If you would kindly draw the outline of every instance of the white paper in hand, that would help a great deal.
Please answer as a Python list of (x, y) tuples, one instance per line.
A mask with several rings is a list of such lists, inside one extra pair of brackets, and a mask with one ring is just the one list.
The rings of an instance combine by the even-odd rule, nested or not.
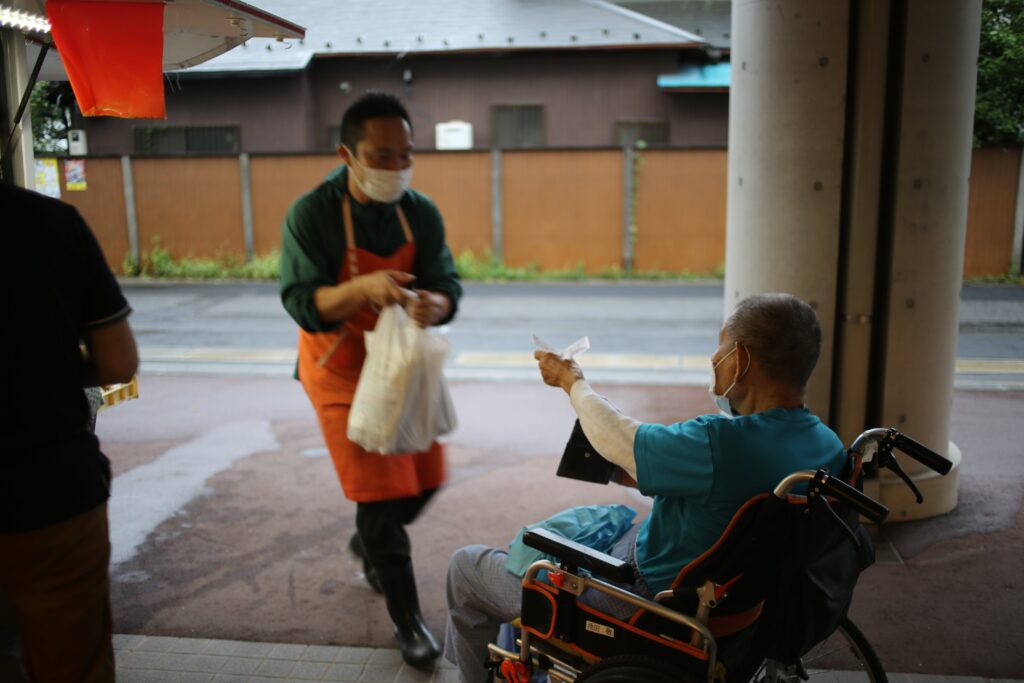
[(555, 354), (564, 359), (571, 359), (576, 355), (586, 352), (590, 347), (588, 335), (575, 341), (564, 349), (560, 351), (546, 343), (537, 336), (533, 334), (533, 341), (535, 350)]

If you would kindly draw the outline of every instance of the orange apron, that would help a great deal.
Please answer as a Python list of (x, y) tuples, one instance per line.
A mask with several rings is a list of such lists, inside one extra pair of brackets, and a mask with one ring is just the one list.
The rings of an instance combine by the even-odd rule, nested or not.
[[(299, 378), (317, 413), (325, 440), (345, 496), (355, 502), (372, 502), (416, 496), (443, 483), (446, 475), (442, 446), (435, 441), (425, 453), (386, 455), (369, 453), (347, 438), (348, 418), (352, 400), (366, 354), (363, 332), (375, 328), (378, 315), (369, 304), (350, 316), (337, 331), (311, 333), (300, 329), (298, 346)], [(345, 194), (341, 203), (346, 241), (346, 253), (338, 279), (339, 284), (358, 275), (385, 269), (412, 272), (415, 254), (415, 243), (407, 220), (400, 206), (395, 206), (407, 241), (388, 257), (378, 256), (356, 246), (349, 194)]]

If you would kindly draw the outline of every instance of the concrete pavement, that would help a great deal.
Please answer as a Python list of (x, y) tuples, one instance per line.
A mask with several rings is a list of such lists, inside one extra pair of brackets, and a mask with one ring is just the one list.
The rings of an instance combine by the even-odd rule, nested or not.
[[(458, 674), (451, 664), (442, 659), (431, 669), (416, 669), (403, 664), (397, 649), (305, 645), (286, 643), (259, 643), (221, 640), (117, 635), (114, 639), (118, 681), (122, 683), (275, 683), (317, 681), (373, 683), (457, 683)], [(889, 683), (1021, 683), (1020, 679), (1001, 679), (972, 676), (953, 676), (893, 673), (889, 672)], [(825, 672), (812, 674), (812, 683), (861, 683), (863, 678), (852, 672)]]
[[(354, 520), (354, 505), (341, 497), (315, 421), (298, 384), (286, 378), (162, 375), (140, 377), (140, 399), (101, 414), (97, 429), (115, 469), (114, 501), (125, 499), (110, 525), (118, 563), (111, 569), (116, 630), (132, 635), (391, 651), (394, 643), (381, 598), (365, 585), (358, 562), (344, 548)], [(1024, 594), (1019, 567), (1024, 565), (1024, 465), (1019, 444), (1024, 442), (1024, 393), (957, 391), (954, 400), (953, 438), (964, 452), (959, 508), (942, 518), (884, 527), (880, 537), (883, 560), (863, 575), (851, 612), (891, 671), (920, 675), (1015, 679), (1024, 672)], [(575, 504), (623, 502), (645, 513), (645, 502), (631, 491), (557, 479), (553, 473), (573, 417), (562, 393), (534, 383), (457, 382), (452, 387), (461, 426), (448, 440), (450, 482), (411, 529), (422, 603), (428, 623), (439, 634), (444, 627), (444, 571), (451, 552), (467, 543), (507, 544), (520, 526)], [(664, 422), (708, 411), (710, 403), (703, 387), (608, 385), (598, 386), (628, 413), (644, 420)], [(211, 680), (220, 670), (203, 679), (126, 672), (132, 659), (123, 654), (124, 680)], [(141, 513), (167, 497), (182, 502), (158, 518)], [(206, 469), (203, 478), (180, 476), (186, 463), (200, 461)]]
[[(141, 399), (101, 414), (97, 429), (116, 472), (111, 510), (115, 629), (120, 676), (121, 681), (300, 680), (455, 680), (449, 667), (423, 673), (400, 666), (381, 598), (369, 590), (345, 545), (353, 526), (354, 506), (342, 498), (302, 387), (289, 379), (295, 329), (280, 310), (274, 285), (179, 286), (163, 283), (125, 288), (136, 311), (132, 319), (142, 350)], [(642, 420), (666, 422), (709, 411), (703, 355), (716, 333), (721, 311), (720, 285), (473, 285), (452, 336), (457, 350), (448, 369), (462, 426), (448, 440), (450, 482), (411, 530), (425, 616), (436, 633), (444, 624), (443, 574), (451, 551), (471, 541), (504, 546), (521, 525), (582, 502), (624, 502), (645, 513), (645, 502), (632, 492), (557, 479), (552, 475), (573, 418), (563, 395), (538, 384), (529, 357), (529, 332), (564, 345), (582, 331), (599, 342), (584, 360), (590, 377), (627, 412)], [(1024, 600), (1019, 568), (1024, 564), (1023, 394), (1005, 389), (1024, 389), (1024, 293), (1018, 288), (968, 288), (963, 293), (952, 438), (964, 452), (959, 508), (938, 519), (884, 527), (879, 537), (880, 562), (864, 574), (851, 612), (897, 681), (1024, 679)]]

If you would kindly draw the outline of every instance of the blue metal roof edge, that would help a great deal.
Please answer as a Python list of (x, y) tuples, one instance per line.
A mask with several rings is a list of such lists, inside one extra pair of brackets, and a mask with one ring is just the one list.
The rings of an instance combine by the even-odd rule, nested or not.
[(697, 89), (710, 88), (726, 89), (730, 87), (731, 81), (731, 63), (722, 61), (716, 64), (697, 65), (693, 64), (682, 66), (676, 73), (659, 75), (657, 79), (657, 87), (666, 89), (687, 88)]

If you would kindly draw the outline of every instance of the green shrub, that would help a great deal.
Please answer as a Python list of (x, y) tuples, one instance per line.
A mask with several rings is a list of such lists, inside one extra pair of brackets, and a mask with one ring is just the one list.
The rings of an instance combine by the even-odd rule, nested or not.
[(168, 250), (160, 244), (160, 237), (154, 237), (151, 249), (141, 253), (138, 260), (129, 255), (123, 260), (122, 269), (125, 275), (145, 277), (159, 279), (165, 278), (174, 279), (206, 280), (227, 279), (275, 280), (279, 277), (280, 263), (280, 252), (276, 249), (258, 256), (247, 262), (233, 254), (224, 254), (215, 258), (204, 258), (186, 257), (174, 259)]
[(469, 281), (494, 282), (523, 281), (578, 281), (590, 279), (618, 281), (623, 280), (647, 280), (651, 281), (672, 280), (721, 279), (724, 275), (724, 266), (719, 266), (710, 273), (692, 273), (688, 270), (678, 271), (642, 270), (625, 270), (617, 265), (609, 266), (592, 273), (587, 272), (583, 263), (579, 261), (574, 268), (554, 269), (541, 269), (535, 262), (523, 267), (508, 267), (488, 249), (479, 257), (469, 250), (461, 252), (455, 259), (457, 270), (463, 279)]
[[(279, 278), (281, 252), (276, 249), (246, 261), (234, 254), (225, 254), (215, 258), (184, 257), (175, 259), (162, 244), (159, 237), (154, 237), (150, 249), (141, 253), (138, 260), (129, 255), (121, 262), (124, 275), (158, 279), (214, 280), (231, 279), (272, 281)], [(665, 281), (674, 280), (721, 279), (725, 270), (721, 265), (711, 273), (693, 273), (689, 271), (625, 270), (616, 264), (588, 274), (582, 261), (570, 268), (554, 269), (542, 269), (535, 262), (519, 267), (507, 266), (488, 249), (479, 257), (467, 249), (455, 258), (456, 267), (463, 280), (481, 282), (577, 281), (590, 279), (614, 281), (631, 280)]]

